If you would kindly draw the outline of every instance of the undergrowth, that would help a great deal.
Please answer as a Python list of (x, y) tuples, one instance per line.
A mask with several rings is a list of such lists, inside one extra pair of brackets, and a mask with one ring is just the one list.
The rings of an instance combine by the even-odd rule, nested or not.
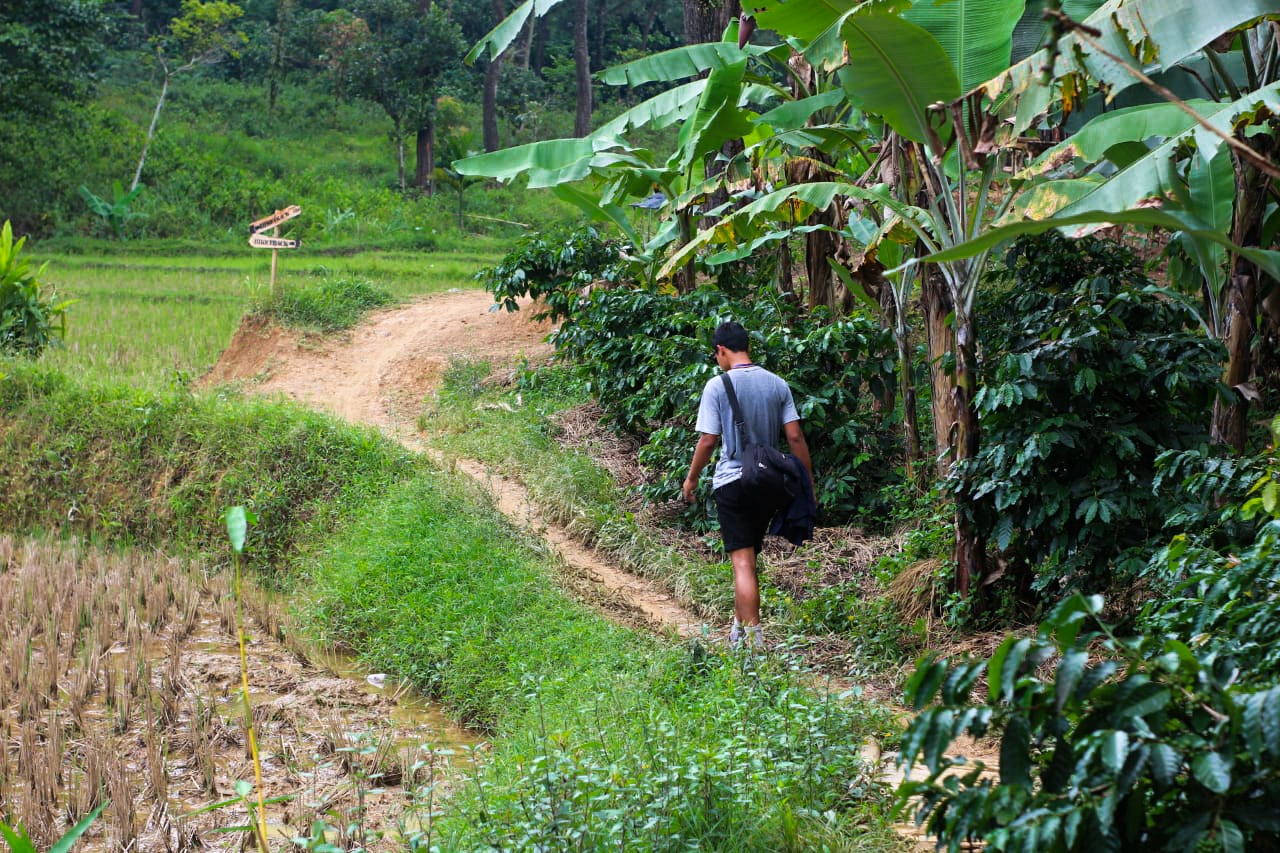
[(638, 505), (587, 453), (564, 449), (556, 440), (555, 414), (588, 402), (588, 394), (568, 367), (552, 365), (519, 374), (516, 389), (504, 389), (486, 381), (490, 371), (489, 364), (455, 360), (446, 371), (439, 391), (430, 400), (419, 424), (435, 436), (433, 442), (450, 454), (475, 459), (521, 481), (544, 513), (583, 539), (611, 553), (630, 570), (665, 584), (683, 604), (708, 614), (726, 612), (731, 602), (730, 576), (725, 564), (689, 559), (663, 543), (637, 517)]

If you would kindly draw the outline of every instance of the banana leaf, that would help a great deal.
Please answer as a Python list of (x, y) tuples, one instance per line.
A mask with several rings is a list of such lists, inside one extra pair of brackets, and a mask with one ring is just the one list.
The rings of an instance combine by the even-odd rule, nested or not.
[(953, 61), (963, 91), (967, 91), (978, 84), (995, 76), (1009, 67), (1012, 48), (1012, 33), (1024, 10), (1026, 0), (920, 0), (914, 6), (903, 13), (902, 18), (915, 24), (933, 35)]
[[(1092, 120), (1069, 138), (1046, 151), (1017, 176), (1024, 178), (1046, 173), (1078, 159), (1093, 163), (1103, 159), (1116, 145), (1133, 142), (1141, 143), (1154, 137), (1165, 139), (1183, 134), (1195, 125), (1195, 120), (1176, 104), (1161, 102), (1130, 107), (1106, 113)], [(1214, 111), (1222, 105), (1204, 100), (1186, 101), (1189, 107), (1202, 114)]]
[(919, 142), (935, 138), (927, 107), (937, 102), (951, 102), (961, 95), (960, 82), (950, 57), (934, 37), (921, 27), (894, 15), (874, 13), (850, 15), (843, 23), (841, 33), (848, 50), (849, 63), (841, 72), (842, 84), (852, 103), (861, 109), (880, 116), (903, 137)]
[(987, 231), (976, 238), (920, 258), (920, 262), (941, 263), (965, 259), (979, 254), (1023, 234), (1039, 234), (1056, 227), (1070, 236), (1090, 229), (1079, 227), (1101, 224), (1125, 224), (1161, 228), (1174, 232), (1183, 232), (1196, 238), (1218, 244), (1247, 258), (1271, 276), (1280, 278), (1280, 252), (1236, 246), (1226, 235), (1192, 216), (1180, 211), (1155, 208), (1143, 208), (1118, 212), (1092, 211), (1070, 216), (1059, 215), (1043, 220), (1027, 220), (1005, 224)]
[(638, 86), (652, 82), (669, 82), (694, 76), (706, 71), (727, 66), (751, 56), (760, 56), (778, 50), (778, 46), (748, 45), (742, 50), (734, 43), (721, 41), (687, 45), (650, 55), (624, 64), (611, 67), (600, 72), (598, 78), (607, 85), (619, 86), (623, 85)]
[[(1088, 17), (1086, 24), (1101, 31), (1097, 44), (1129, 64), (1153, 65), (1158, 70), (1167, 71), (1223, 34), (1261, 17), (1280, 16), (1280, 0), (1223, 0), (1219, 2), (1172, 2), (1168, 0), (1108, 0)], [(1086, 79), (1105, 89), (1109, 98), (1139, 82), (1125, 66), (1102, 55), (1074, 31), (1058, 40), (1050, 86), (1040, 83), (1044, 67), (1050, 60), (1049, 50), (1040, 50), (974, 89), (982, 91), (990, 102), (989, 111), (1003, 119), (1000, 140), (1021, 136), (1047, 113), (1062, 89), (1065, 106), (1072, 109), (1083, 95)]]
[(509, 15), (500, 22), (475, 44), (463, 60), (469, 65), (487, 50), (490, 59), (496, 58), (516, 39), (531, 15), (536, 19), (541, 17), (564, 0), (525, 0)]

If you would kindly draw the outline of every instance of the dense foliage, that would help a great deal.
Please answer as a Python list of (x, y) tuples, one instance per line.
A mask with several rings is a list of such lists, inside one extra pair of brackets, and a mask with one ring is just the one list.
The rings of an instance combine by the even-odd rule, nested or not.
[(984, 383), (976, 398), (985, 444), (976, 458), (963, 465), (956, 482), (981, 531), (1011, 563), (1034, 569), (1034, 588), (1096, 586), (1131, 579), (1146, 559), (1142, 552), (1123, 554), (1161, 535), (1168, 498), (1153, 491), (1159, 454), (1198, 446), (1208, 440), (1209, 415), (1220, 371), (1223, 348), (1200, 330), (1194, 310), (1183, 297), (1159, 288), (1145, 276), (1132, 252), (1118, 244), (1087, 238), (1072, 241), (1054, 234), (1019, 240), (1008, 254), (1008, 290), (993, 290), (983, 345)]
[[(1232, 510), (1258, 529), (1252, 545), (1230, 552), (1190, 546), (1182, 536), (1153, 558), (1146, 574), (1155, 594), (1136, 619), (1133, 639), (1123, 639), (1101, 620), (1102, 598), (1073, 596), (1056, 608), (1035, 638), (1010, 636), (988, 661), (923, 660), (908, 685), (908, 698), (917, 709), (935, 702), (912, 723), (903, 741), (904, 760), (928, 765), (929, 779), (903, 787), (901, 796), (922, 796), (920, 815), (948, 850), (958, 850), (965, 838), (983, 838), (995, 850), (1268, 850), (1280, 848), (1280, 662), (1275, 651), (1280, 621), (1280, 486), (1274, 454), (1266, 473), (1255, 481), (1250, 498)], [(953, 739), (962, 732), (1000, 734), (1000, 778), (987, 778), (945, 756)], [(969, 691), (985, 671), (988, 689), (984, 700), (974, 701)]]
[[(702, 389), (716, 373), (710, 340), (716, 324), (732, 318), (750, 329), (752, 361), (778, 373), (790, 384), (811, 451), (820, 506), (833, 524), (857, 515), (875, 515), (882, 488), (895, 479), (890, 461), (896, 455), (890, 422), (878, 405), (892, 382), (891, 340), (887, 332), (863, 316), (834, 319), (820, 311), (811, 313), (766, 288), (753, 298), (733, 299), (717, 288), (705, 287), (681, 296), (642, 288), (598, 289), (582, 302), (553, 338), (558, 349), (577, 360), (595, 397), (621, 428), (645, 439), (639, 458), (652, 477), (645, 496), (654, 501), (677, 499), (697, 434), (692, 430)], [(691, 517), (706, 517), (699, 508)]]

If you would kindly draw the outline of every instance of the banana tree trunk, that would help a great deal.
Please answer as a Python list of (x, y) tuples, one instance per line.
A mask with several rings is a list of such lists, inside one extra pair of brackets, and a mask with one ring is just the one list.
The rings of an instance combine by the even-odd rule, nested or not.
[[(1247, 451), (1249, 399), (1255, 363), (1253, 347), (1256, 338), (1259, 303), (1259, 270), (1245, 258), (1235, 254), (1227, 286), (1223, 323), (1227, 360), (1222, 380), (1232, 393), (1230, 400), (1220, 397), (1215, 400), (1211, 428), (1211, 439), (1242, 453)], [(1236, 158), (1236, 201), (1231, 238), (1238, 246), (1256, 246), (1260, 243), (1270, 178), (1243, 164)]]
[[(957, 464), (976, 458), (980, 444), (978, 413), (974, 404), (977, 388), (976, 328), (971, 316), (962, 310), (954, 314), (956, 371), (954, 392), (955, 434), (953, 453)], [(974, 580), (981, 577), (985, 547), (982, 536), (963, 506), (964, 496), (970, 493), (970, 489), (963, 487), (957, 496), (955, 515), (955, 553), (957, 589), (962, 598), (968, 598)]]
[[(830, 231), (814, 231), (805, 234), (805, 267), (808, 284), (808, 305), (810, 309), (823, 306), (837, 313), (840, 305), (835, 288), (835, 276), (828, 260), (837, 253), (837, 236)], [(836, 225), (837, 215), (833, 205), (824, 210), (814, 212), (805, 222), (810, 225)]]
[(954, 335), (948, 320), (954, 310), (946, 281), (935, 265), (925, 265), (921, 285), (921, 307), (925, 327), (930, 379), (936, 472), (939, 477), (948, 476), (951, 466), (951, 439), (953, 427), (957, 420), (954, 373), (944, 367), (945, 360), (954, 350)]

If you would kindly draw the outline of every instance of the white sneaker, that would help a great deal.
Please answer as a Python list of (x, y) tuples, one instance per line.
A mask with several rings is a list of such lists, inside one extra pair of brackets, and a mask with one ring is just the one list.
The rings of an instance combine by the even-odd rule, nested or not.
[(735, 616), (733, 620), (729, 634), (728, 645), (731, 650), (736, 650), (741, 647), (745, 634), (743, 627)]

